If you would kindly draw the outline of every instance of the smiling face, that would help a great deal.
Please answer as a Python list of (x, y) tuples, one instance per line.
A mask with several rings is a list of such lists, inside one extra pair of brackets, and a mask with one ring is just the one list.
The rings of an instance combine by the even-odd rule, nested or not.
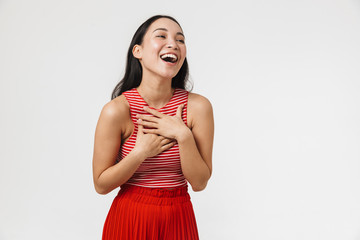
[(166, 79), (172, 79), (179, 71), (186, 57), (186, 50), (185, 39), (181, 27), (175, 22), (167, 18), (160, 18), (153, 22), (149, 27), (144, 37), (141, 45), (135, 45), (133, 49), (133, 54), (135, 58), (139, 59), (143, 70), (143, 77), (158, 77)]

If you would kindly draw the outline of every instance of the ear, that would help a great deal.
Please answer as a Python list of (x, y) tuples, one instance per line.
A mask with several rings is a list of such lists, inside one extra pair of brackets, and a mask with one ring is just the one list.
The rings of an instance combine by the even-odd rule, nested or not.
[(140, 45), (136, 44), (136, 46), (135, 44), (132, 50), (133, 56), (138, 59), (141, 60), (142, 56), (142, 49)]

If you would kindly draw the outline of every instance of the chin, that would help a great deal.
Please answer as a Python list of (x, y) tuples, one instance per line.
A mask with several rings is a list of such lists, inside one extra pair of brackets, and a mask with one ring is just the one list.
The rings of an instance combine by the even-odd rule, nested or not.
[(161, 77), (166, 79), (170, 79), (174, 78), (177, 74), (178, 72), (173, 73), (175, 72), (168, 73), (170, 72), (166, 72), (159, 75), (161, 76)]

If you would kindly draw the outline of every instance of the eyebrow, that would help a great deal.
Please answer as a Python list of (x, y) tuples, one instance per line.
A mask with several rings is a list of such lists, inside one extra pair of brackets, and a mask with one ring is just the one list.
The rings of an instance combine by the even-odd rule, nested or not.
[[(160, 30), (168, 32), (169, 31), (165, 28), (158, 28), (153, 31), (154, 32)], [(185, 37), (183, 33), (181, 32), (177, 32), (176, 35), (180, 35), (184, 37)]]

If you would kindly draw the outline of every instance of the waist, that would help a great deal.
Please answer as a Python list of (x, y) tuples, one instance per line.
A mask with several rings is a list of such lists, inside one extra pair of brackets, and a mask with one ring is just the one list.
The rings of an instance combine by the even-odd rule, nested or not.
[(140, 202), (148, 204), (165, 205), (169, 205), (187, 202), (191, 201), (190, 200), (190, 196), (188, 192), (188, 185), (174, 188), (154, 188), (137, 186), (125, 184), (121, 186), (121, 187), (119, 192), (117, 196), (124, 199), (130, 199), (131, 201)]

